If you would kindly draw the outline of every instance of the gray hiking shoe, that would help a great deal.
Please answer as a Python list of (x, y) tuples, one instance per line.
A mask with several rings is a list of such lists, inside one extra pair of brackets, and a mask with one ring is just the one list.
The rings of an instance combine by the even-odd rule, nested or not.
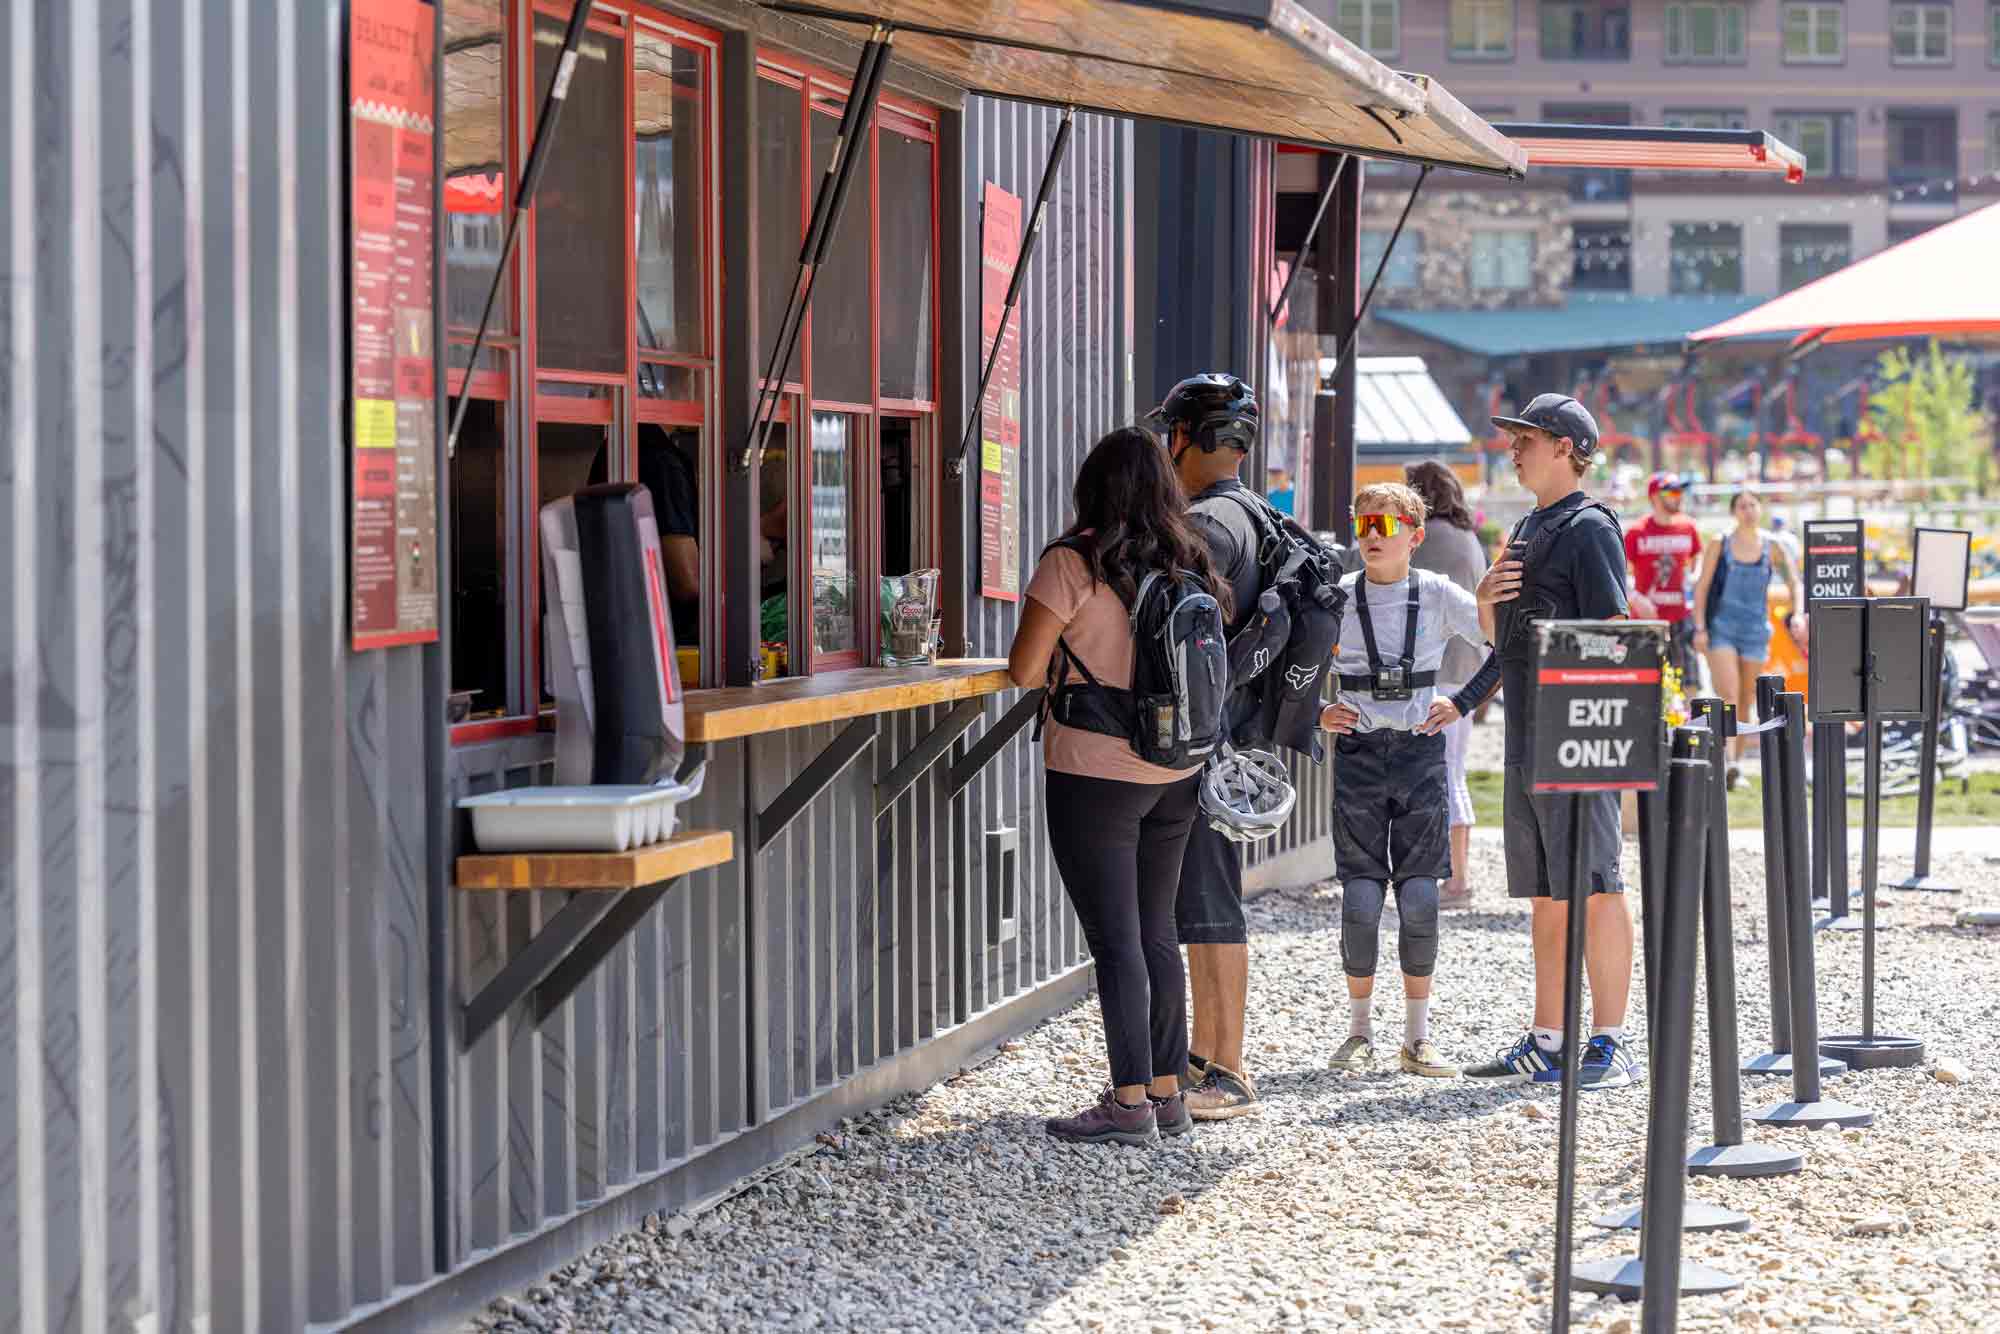
[(1142, 1101), (1138, 1107), (1127, 1107), (1117, 1101), (1115, 1090), (1107, 1089), (1096, 1104), (1070, 1117), (1051, 1119), (1044, 1124), (1047, 1133), (1057, 1139), (1075, 1143), (1114, 1143), (1137, 1146), (1157, 1145), (1159, 1136), (1154, 1108), (1150, 1101)]

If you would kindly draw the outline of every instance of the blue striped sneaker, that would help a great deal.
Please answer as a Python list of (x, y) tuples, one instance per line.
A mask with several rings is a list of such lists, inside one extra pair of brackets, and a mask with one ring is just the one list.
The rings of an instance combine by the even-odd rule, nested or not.
[(1591, 1038), (1584, 1052), (1579, 1068), (1579, 1087), (1586, 1089), (1613, 1089), (1626, 1087), (1638, 1082), (1642, 1076), (1627, 1043), (1601, 1034)]
[(1538, 1048), (1532, 1034), (1523, 1036), (1513, 1047), (1502, 1051), (1491, 1061), (1466, 1068), (1463, 1072), (1464, 1078), (1500, 1084), (1516, 1084), (1530, 1082), (1554, 1082), (1560, 1079), (1560, 1053), (1545, 1053)]

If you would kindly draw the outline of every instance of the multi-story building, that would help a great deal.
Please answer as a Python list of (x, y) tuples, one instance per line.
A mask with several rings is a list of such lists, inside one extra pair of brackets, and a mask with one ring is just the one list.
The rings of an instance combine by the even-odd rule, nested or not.
[[(1429, 184), (1384, 275), (1369, 350), (1422, 352), (1463, 409), (1478, 410), (1476, 384), (1592, 372), (1617, 348), (1673, 353), (1685, 331), (1795, 287), (2000, 196), (2000, 0), (1307, 0), (1351, 39), (1394, 66), (1438, 71), (1476, 112), (1492, 120), (1767, 129), (1806, 155), (1806, 181), (1788, 186), (1772, 178), (1599, 170), (1532, 172), (1526, 185), (1458, 178)], [(1380, 254), (1415, 171), (1370, 166), (1363, 254)], [(1824, 382), (1800, 409), (1834, 432), (1841, 414)], [(1824, 364), (1815, 381), (1830, 382), (1848, 367)], [(1311, 189), (1310, 181), (1280, 179), (1280, 189)]]

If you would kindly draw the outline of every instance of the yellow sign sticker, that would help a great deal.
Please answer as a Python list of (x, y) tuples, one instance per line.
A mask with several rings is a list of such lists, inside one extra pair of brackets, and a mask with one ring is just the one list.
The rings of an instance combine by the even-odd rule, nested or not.
[(1002, 470), (1002, 447), (997, 439), (982, 439), (982, 466), (985, 471), (998, 473)]
[(393, 449), (396, 445), (396, 402), (390, 399), (356, 399), (354, 406), (354, 442), (356, 448)]

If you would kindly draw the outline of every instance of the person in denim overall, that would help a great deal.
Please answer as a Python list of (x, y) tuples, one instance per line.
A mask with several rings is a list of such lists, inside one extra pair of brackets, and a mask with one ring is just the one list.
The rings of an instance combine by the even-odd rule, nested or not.
[[(1703, 561), (1703, 572), (1694, 602), (1696, 650), (1706, 654), (1716, 696), (1735, 705), (1740, 722), (1754, 721), (1755, 683), (1767, 666), (1773, 632), (1769, 617), (1768, 592), (1773, 576), (1782, 573), (1791, 589), (1792, 633), (1799, 634), (1797, 609), (1803, 606), (1798, 572), (1786, 547), (1759, 526), (1763, 510), (1757, 495), (1740, 491), (1731, 502), (1734, 530), (1713, 542)], [(1741, 781), (1741, 761), (1748, 738), (1735, 737), (1726, 779), (1732, 789)]]

